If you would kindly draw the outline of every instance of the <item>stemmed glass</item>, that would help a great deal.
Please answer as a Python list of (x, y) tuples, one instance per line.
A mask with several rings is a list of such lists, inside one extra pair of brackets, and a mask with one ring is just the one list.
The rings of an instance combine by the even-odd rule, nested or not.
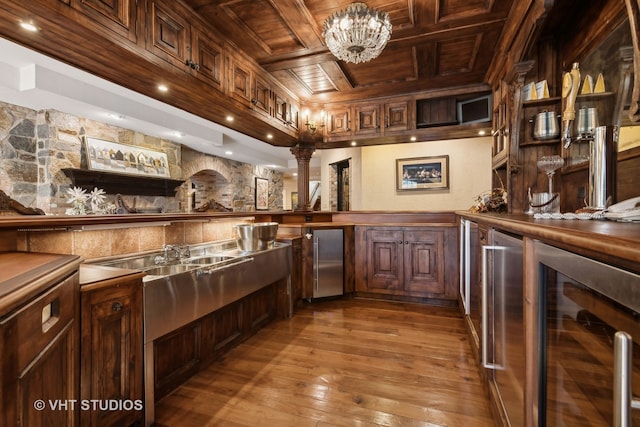
[(547, 175), (548, 179), (549, 190), (549, 194), (553, 194), (553, 176), (556, 170), (560, 168), (564, 165), (564, 160), (561, 156), (557, 155), (552, 155), (548, 156), (541, 156), (537, 162), (537, 167), (542, 170), (544, 170)]

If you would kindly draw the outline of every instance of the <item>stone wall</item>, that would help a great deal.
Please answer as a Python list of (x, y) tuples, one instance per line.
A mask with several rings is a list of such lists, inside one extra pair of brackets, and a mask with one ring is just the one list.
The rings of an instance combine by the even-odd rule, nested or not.
[[(186, 180), (174, 197), (122, 196), (126, 203), (137, 208), (160, 208), (165, 212), (188, 212), (192, 206), (191, 193), (195, 189), (196, 207), (212, 199), (235, 211), (255, 211), (255, 177), (268, 178), (270, 186), (269, 208), (275, 210), (282, 209), (283, 174), (276, 171), (196, 152), (171, 141), (53, 110), (36, 111), (0, 102), (0, 189), (26, 206), (39, 208), (49, 214), (64, 214), (69, 205), (66, 191), (72, 186), (70, 179), (63, 173), (62, 168), (86, 168), (86, 158), (83, 147), (83, 136), (89, 136), (110, 141), (162, 151), (167, 154), (171, 178)], [(116, 195), (108, 195), (108, 200), (113, 202)]]
[(208, 155), (183, 147), (182, 153), (183, 167), (183, 173), (187, 180), (183, 186), (183, 194), (194, 192), (196, 208), (204, 203), (213, 200), (236, 212), (246, 212), (255, 211), (255, 178), (266, 178), (269, 182), (269, 210), (283, 210), (283, 174), (274, 170)]

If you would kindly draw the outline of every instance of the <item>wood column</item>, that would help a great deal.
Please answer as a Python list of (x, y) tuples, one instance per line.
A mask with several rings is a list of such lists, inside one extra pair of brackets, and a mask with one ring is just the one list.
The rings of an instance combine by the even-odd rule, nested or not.
[(295, 156), (298, 166), (298, 203), (294, 210), (297, 211), (310, 211), (311, 209), (309, 197), (309, 169), (310, 159), (315, 151), (315, 147), (314, 143), (300, 142), (289, 150)]

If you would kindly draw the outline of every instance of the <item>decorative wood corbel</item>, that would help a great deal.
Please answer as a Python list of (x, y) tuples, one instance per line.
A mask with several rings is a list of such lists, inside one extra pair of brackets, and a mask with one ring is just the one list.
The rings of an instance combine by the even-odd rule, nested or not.
[(38, 208), (31, 208), (27, 207), (15, 200), (10, 197), (0, 189), (0, 211), (6, 211), (15, 212), (22, 215), (45, 215), (45, 212)]

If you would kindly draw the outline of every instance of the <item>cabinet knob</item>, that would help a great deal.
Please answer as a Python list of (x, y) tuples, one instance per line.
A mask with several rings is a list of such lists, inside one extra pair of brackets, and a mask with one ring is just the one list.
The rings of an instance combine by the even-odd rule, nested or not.
[(401, 245), (403, 244), (403, 241), (401, 241), (397, 242)]
[(404, 244), (408, 244), (410, 242), (406, 241), (405, 240)]
[(119, 302), (114, 302), (112, 306), (112, 310), (113, 312), (117, 312), (121, 310), (123, 307), (123, 305)]

